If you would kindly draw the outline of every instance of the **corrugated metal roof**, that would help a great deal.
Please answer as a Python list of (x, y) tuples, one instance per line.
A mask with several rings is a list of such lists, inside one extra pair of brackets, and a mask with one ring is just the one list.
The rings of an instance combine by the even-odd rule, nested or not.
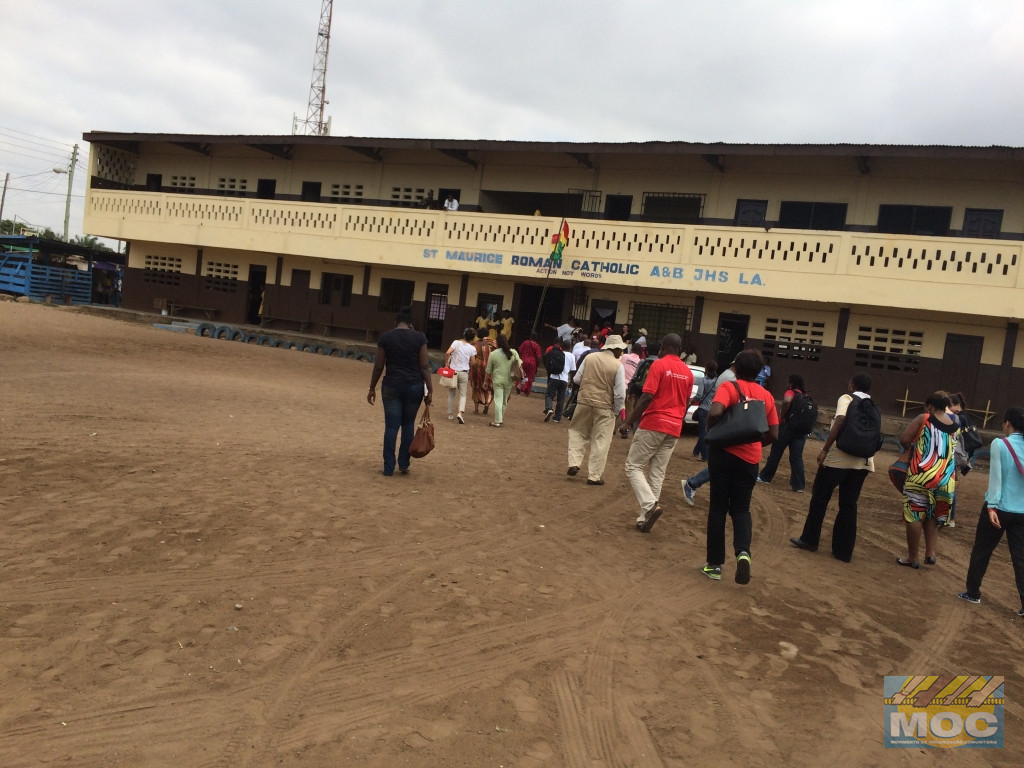
[(946, 158), (1024, 160), (1024, 147), (990, 146), (916, 145), (834, 143), (806, 144), (734, 143), (715, 142), (707, 143), (659, 141), (637, 142), (556, 142), (474, 139), (436, 139), (339, 136), (170, 134), (92, 131), (82, 134), (85, 141), (136, 151), (142, 143), (168, 143), (200, 150), (203, 145), (234, 144), (268, 147), (284, 147), (302, 145), (383, 149), (531, 152), (570, 152), (590, 154), (659, 154), (797, 156), (837, 156)]

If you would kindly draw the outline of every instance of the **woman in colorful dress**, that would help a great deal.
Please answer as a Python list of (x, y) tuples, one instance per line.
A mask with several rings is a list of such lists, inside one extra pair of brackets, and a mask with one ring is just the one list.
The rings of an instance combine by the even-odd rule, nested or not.
[(958, 426), (946, 411), (950, 404), (948, 393), (939, 391), (929, 395), (924, 404), (924, 413), (913, 420), (899, 437), (903, 449), (910, 451), (909, 468), (904, 487), (903, 511), (908, 549), (908, 558), (896, 558), (899, 565), (916, 569), (920, 567), (919, 550), (922, 532), (925, 540), (925, 564), (936, 564), (938, 528), (947, 524), (955, 487), (955, 469), (954, 450)]
[(541, 348), (537, 340), (537, 332), (531, 332), (530, 337), (521, 344), (518, 351), (521, 359), (525, 378), (515, 387), (518, 393), (530, 396), (538, 368), (542, 357)]
[(489, 338), (488, 328), (478, 328), (476, 334), (477, 338), (475, 343), (476, 353), (472, 359), (470, 371), (470, 380), (472, 387), (472, 398), (474, 405), (474, 414), (480, 414), (481, 410), (486, 415), (493, 400), (493, 387), (490, 375), (485, 372), (490, 352), (496, 348), (496, 342)]

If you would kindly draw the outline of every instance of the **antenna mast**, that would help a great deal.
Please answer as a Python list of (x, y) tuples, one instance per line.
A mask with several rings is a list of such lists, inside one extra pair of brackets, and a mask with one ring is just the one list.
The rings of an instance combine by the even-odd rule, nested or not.
[(328, 103), (326, 99), (326, 78), (333, 0), (322, 0), (322, 4), (317, 39), (315, 58), (310, 88), (306, 120), (300, 120), (297, 115), (293, 117), (293, 134), (327, 136), (330, 131), (330, 119), (325, 120), (325, 108)]

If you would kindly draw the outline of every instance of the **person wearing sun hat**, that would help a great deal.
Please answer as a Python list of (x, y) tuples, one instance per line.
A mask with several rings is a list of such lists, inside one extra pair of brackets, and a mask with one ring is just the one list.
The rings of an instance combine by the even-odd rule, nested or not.
[(588, 354), (573, 377), (574, 386), (578, 387), (577, 406), (570, 425), (568, 439), (568, 475), (575, 476), (579, 471), (588, 447), (590, 451), (588, 462), (588, 485), (604, 485), (603, 474), (617, 418), (622, 418), (626, 392), (625, 375), (619, 358), (627, 347), (620, 335), (609, 335), (603, 347)]
[(640, 345), (642, 349), (641, 357), (646, 359), (648, 346), (647, 337), (647, 329), (642, 327), (638, 331), (638, 335), (634, 342), (635, 343)]

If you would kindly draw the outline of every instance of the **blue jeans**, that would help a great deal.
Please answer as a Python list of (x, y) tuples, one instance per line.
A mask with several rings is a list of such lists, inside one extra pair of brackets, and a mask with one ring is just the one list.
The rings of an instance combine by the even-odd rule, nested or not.
[(395, 445), (401, 430), (401, 436), (397, 462), (399, 469), (408, 469), (410, 464), (409, 448), (415, 433), (416, 419), (420, 403), (424, 397), (424, 385), (422, 381), (416, 384), (400, 388), (381, 387), (385, 424), (383, 451), (383, 475), (393, 475), (396, 466)]
[(686, 481), (694, 490), (709, 482), (710, 476), (710, 471), (707, 466), (695, 475), (687, 479)]
[(759, 474), (761, 480), (767, 483), (771, 482), (781, 461), (784, 450), (789, 449), (790, 476), (790, 485), (795, 492), (805, 489), (805, 474), (803, 458), (803, 452), (807, 434), (796, 434), (789, 429), (788, 425), (782, 424), (778, 439), (772, 446), (768, 459)]
[(706, 423), (708, 411), (699, 408), (694, 412), (694, 417), (698, 425), (698, 437), (695, 445), (693, 449), (693, 455), (698, 456), (706, 462), (708, 458), (708, 446), (706, 442), (707, 428)]

